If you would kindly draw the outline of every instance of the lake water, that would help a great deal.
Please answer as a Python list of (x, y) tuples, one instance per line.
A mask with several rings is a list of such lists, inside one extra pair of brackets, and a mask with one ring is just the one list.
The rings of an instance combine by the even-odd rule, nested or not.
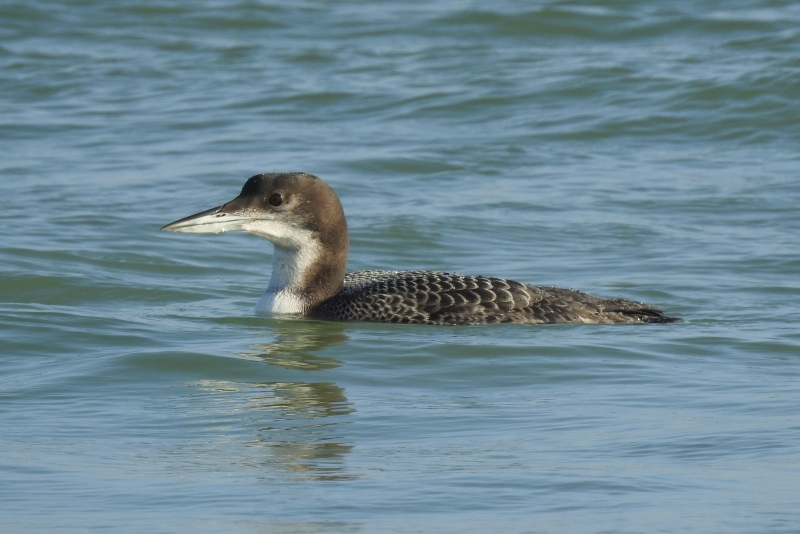
[[(541, 2), (531, 1), (289, 2), (24, 0), (0, 2), (0, 522), (2, 532), (537, 533), (586, 532), (800, 532), (800, 6), (781, 0)], [(295, 170), (318, 174), (338, 190), (352, 231), (349, 269), (436, 269), (490, 275), (644, 301), (685, 319), (678, 324), (436, 327), (330, 323), (254, 315), (252, 308), (269, 282), (271, 245), (250, 235), (198, 236), (160, 233), (161, 225), (232, 199), (253, 173)]]

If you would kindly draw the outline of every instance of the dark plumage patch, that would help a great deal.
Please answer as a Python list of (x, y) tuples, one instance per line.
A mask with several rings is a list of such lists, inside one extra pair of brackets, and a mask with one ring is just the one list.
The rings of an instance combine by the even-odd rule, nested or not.
[(506, 279), (463, 275), (434, 271), (357, 271), (346, 275), (342, 292), (311, 309), (311, 315), (332, 320), (386, 322), (443, 325), (469, 325), (495, 323), (537, 324), (550, 323), (630, 323), (671, 322), (677, 320), (666, 316), (659, 310), (641, 303), (619, 299), (605, 299), (566, 289), (531, 286)]

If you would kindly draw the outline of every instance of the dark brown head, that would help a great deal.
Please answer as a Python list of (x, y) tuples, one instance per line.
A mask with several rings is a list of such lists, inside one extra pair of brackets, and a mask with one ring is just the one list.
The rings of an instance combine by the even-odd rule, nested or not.
[[(276, 246), (276, 259), (281, 258), (286, 265), (275, 265), (275, 271), (279, 268), (286, 270), (285, 276), (308, 287), (308, 291), (317, 291), (314, 286), (324, 286), (324, 293), (339, 289), (344, 276), (348, 249), (348, 233), (344, 213), (337, 195), (324, 181), (313, 175), (302, 173), (267, 173), (251, 177), (244, 185), (239, 196), (225, 204), (168, 224), (161, 230), (188, 233), (223, 233), (229, 231), (243, 231), (265, 238)], [(274, 277), (282, 273), (272, 272)]]
[(259, 235), (284, 248), (297, 248), (308, 239), (334, 239), (340, 247), (342, 239), (347, 240), (347, 228), (343, 210), (336, 194), (324, 181), (313, 175), (302, 173), (267, 173), (252, 176), (244, 185), (239, 196), (225, 204), (176, 221), (163, 227), (163, 231), (190, 233), (220, 233), (239, 230)]

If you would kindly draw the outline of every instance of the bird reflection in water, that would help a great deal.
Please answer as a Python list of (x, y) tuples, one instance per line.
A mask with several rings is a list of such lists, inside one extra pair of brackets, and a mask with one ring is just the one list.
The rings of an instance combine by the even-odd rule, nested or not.
[(317, 371), (339, 367), (342, 363), (335, 358), (320, 356), (314, 353), (324, 349), (344, 343), (348, 338), (344, 333), (345, 325), (341, 323), (284, 319), (270, 322), (275, 326), (274, 339), (271, 343), (259, 343), (250, 346), (255, 352), (240, 352), (239, 355), (262, 360), (269, 364), (287, 369), (294, 369), (310, 371)]
[[(246, 445), (250, 452), (237, 459), (248, 466), (271, 470), (277, 467), (290, 471), (300, 479), (337, 480), (354, 478), (345, 472), (343, 458), (354, 447), (344, 442), (343, 426), (349, 423), (347, 415), (355, 411), (344, 393), (344, 389), (331, 382), (321, 381), (287, 381), (260, 383), (205, 380), (190, 384), (198, 388), (198, 395), (209, 395), (215, 398), (215, 406), (230, 414), (236, 422), (231, 430), (246, 434)], [(252, 350), (240, 355), (250, 359), (256, 359), (281, 368), (296, 371), (322, 371), (340, 366), (341, 362), (334, 358), (314, 354), (328, 347), (340, 344), (348, 339), (343, 333), (344, 325), (306, 321), (273, 321), (275, 342), (251, 345)]]

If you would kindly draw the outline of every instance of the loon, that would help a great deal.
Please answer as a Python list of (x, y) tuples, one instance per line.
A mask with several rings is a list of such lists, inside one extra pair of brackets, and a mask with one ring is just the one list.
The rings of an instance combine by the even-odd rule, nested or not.
[(400, 271), (367, 270), (346, 273), (349, 242), (346, 219), (339, 198), (330, 186), (316, 176), (295, 172), (259, 174), (248, 179), (237, 197), (226, 204), (189, 216), (164, 226), (161, 231), (189, 233), (223, 233), (229, 231), (244, 231), (269, 240), (274, 246), (272, 278), (254, 311), (298, 315), (327, 320), (384, 322), (441, 325), (471, 325), (493, 323), (540, 324), (547, 323), (663, 323), (678, 320), (651, 306), (627, 300), (598, 298), (578, 291), (549, 287), (538, 287), (506, 279), (426, 270)]

